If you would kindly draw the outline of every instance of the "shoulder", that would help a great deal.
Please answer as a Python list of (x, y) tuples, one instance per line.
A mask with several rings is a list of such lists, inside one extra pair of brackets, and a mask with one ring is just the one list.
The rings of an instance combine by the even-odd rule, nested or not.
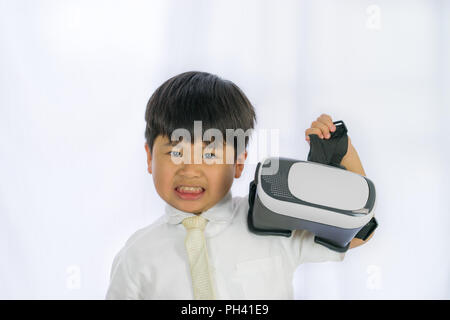
[(139, 229), (136, 231), (130, 236), (126, 242), (126, 246), (131, 246), (136, 244), (143, 240), (143, 238), (150, 237), (155, 234), (163, 228), (166, 224), (166, 217), (167, 216), (163, 215), (156, 220), (150, 224), (144, 227)]
[(144, 227), (137, 230), (128, 238), (123, 246), (117, 255), (122, 257), (126, 256), (129, 258), (136, 258), (144, 251), (149, 251), (155, 246), (159, 243), (164, 240), (164, 237), (168, 237), (166, 228), (167, 229), (166, 217), (167, 216), (163, 215), (156, 220), (150, 224)]

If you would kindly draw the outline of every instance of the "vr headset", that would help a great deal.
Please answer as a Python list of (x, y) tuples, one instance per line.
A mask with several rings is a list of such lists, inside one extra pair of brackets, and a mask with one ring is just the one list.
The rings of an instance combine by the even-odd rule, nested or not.
[(351, 240), (356, 237), (365, 240), (369, 237), (378, 225), (377, 220), (373, 217), (376, 203), (376, 196), (375, 187), (372, 181), (366, 177), (346, 170), (340, 163), (347, 150), (348, 139), (345, 124), (341, 121), (334, 122), (337, 128), (329, 140), (322, 140), (316, 135), (310, 135), (310, 151), (307, 161), (281, 157), (268, 157), (259, 162), (256, 169), (254, 178), (249, 187), (249, 197), (248, 226), (250, 231), (259, 235), (273, 235), (290, 237), (293, 230), (305, 229), (313, 233), (315, 242), (319, 243), (335, 251), (342, 252), (347, 251)]

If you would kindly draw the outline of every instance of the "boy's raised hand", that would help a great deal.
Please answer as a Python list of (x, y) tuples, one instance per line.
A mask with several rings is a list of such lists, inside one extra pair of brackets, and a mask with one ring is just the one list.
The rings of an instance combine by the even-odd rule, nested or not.
[[(309, 145), (310, 141), (309, 135), (314, 134), (318, 135), (320, 139), (328, 139), (331, 137), (330, 132), (335, 132), (336, 128), (330, 115), (324, 114), (318, 117), (316, 121), (313, 121), (310, 128), (305, 131), (305, 138)], [(341, 165), (343, 165), (350, 171), (355, 172), (362, 175), (365, 175), (365, 173), (356, 150), (352, 145), (350, 137), (347, 134), (348, 140), (348, 145), (347, 152), (341, 162)]]
[[(312, 122), (311, 127), (306, 130), (305, 133), (305, 138), (309, 145), (310, 144), (310, 140), (309, 136), (310, 134), (314, 134), (318, 135), (320, 139), (329, 139), (331, 136), (329, 131), (333, 132), (336, 130), (336, 126), (333, 123), (331, 116), (326, 114), (323, 114), (317, 118), (317, 120)], [(350, 147), (351, 144), (351, 140), (349, 136), (347, 134), (348, 138), (348, 143)]]
[(315, 134), (319, 136), (319, 138), (324, 139), (324, 138), (329, 139), (330, 137), (330, 131), (333, 132), (337, 129), (333, 123), (331, 116), (330, 116), (326, 114), (322, 114), (322, 115), (318, 117), (316, 121), (313, 121), (310, 128), (305, 131), (306, 139), (306, 140), (309, 144), (310, 142), (309, 134)]

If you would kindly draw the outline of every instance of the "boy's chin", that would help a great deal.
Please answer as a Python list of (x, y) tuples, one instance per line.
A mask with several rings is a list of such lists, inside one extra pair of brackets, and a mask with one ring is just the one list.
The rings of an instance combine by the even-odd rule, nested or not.
[(176, 194), (170, 204), (180, 210), (186, 212), (195, 214), (199, 214), (207, 210), (206, 207), (206, 198), (204, 194), (200, 199), (194, 200), (190, 200), (180, 199)]

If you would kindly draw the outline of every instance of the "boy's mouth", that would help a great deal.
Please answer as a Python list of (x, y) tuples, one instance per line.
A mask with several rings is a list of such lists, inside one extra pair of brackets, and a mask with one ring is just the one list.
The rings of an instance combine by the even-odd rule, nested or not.
[(202, 197), (205, 191), (206, 190), (202, 187), (198, 186), (187, 186), (182, 185), (178, 186), (174, 189), (178, 197), (184, 200), (196, 200)]

